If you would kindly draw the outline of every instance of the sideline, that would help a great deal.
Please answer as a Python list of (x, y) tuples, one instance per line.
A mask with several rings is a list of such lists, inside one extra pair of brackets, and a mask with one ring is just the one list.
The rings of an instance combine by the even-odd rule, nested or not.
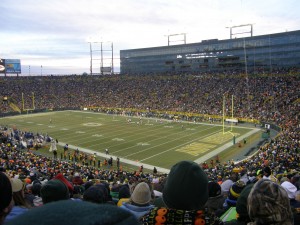
[[(143, 167), (152, 171), (155, 166), (158, 172), (159, 173), (168, 173), (171, 171), (168, 169), (164, 168), (142, 163), (131, 160), (126, 159), (121, 157), (119, 157), (121, 164), (122, 162), (124, 163), (132, 165), (138, 167), (142, 165), (143, 165)], [(105, 158), (112, 157), (115, 161), (117, 157), (118, 156), (110, 155), (112, 154), (106, 155), (106, 154), (95, 151), (89, 149), (76, 146), (69, 144), (68, 143), (69, 148), (76, 149), (78, 148), (78, 150), (87, 153), (92, 154), (96, 153), (96, 155)], [(67, 143), (58, 142), (58, 145), (63, 147)]]

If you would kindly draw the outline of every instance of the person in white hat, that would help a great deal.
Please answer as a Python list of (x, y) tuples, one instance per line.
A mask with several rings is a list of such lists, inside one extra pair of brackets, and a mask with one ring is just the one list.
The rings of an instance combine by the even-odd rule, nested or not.
[(137, 219), (139, 219), (146, 214), (155, 206), (151, 204), (152, 197), (151, 196), (151, 192), (150, 188), (148, 184), (144, 182), (138, 183), (131, 195), (129, 202), (123, 202), (123, 205), (120, 207), (132, 213), (136, 216)]

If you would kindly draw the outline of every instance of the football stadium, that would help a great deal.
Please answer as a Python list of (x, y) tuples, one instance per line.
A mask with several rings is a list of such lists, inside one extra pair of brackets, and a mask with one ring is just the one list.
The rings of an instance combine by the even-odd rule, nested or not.
[(213, 39), (197, 43), (124, 50), (120, 51), (120, 74), (91, 75), (21, 76), (21, 59), (1, 59), (0, 103), (0, 177), (1, 224), (36, 224), (38, 216), (42, 224), (245, 224), (299, 224), (300, 214), (300, 122), (300, 30), (281, 33), (223, 40)]

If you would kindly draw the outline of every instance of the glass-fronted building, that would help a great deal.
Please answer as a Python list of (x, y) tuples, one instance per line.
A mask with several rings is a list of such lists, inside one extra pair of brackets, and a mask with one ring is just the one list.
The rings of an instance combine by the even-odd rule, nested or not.
[(246, 68), (249, 71), (264, 70), (271, 71), (275, 69), (282, 68), (300, 67), (300, 30), (296, 31), (249, 37), (223, 40), (213, 39), (204, 41), (197, 43), (186, 44), (158, 47), (135, 49), (125, 50), (120, 50), (120, 70), (122, 74), (127, 73), (133, 74), (138, 73), (197, 72), (211, 71), (234, 70), (242, 70)]

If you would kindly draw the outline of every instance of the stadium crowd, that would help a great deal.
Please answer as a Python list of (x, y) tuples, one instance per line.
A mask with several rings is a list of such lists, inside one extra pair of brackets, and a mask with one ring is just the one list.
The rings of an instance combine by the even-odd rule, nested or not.
[[(222, 115), (221, 107), (223, 99), (223, 95), (229, 95), (227, 107), (231, 107), (231, 96), (235, 95), (235, 112), (237, 117), (255, 118), (261, 120), (281, 120), (287, 114), (295, 111), (289, 107), (296, 107), (293, 103), (298, 97), (297, 87), (299, 86), (299, 77), (288, 75), (290, 71), (285, 71), (286, 74), (282, 74), (276, 76), (267, 74), (261, 75), (250, 76), (246, 79), (243, 74), (227, 73), (217, 74), (205, 74), (200, 76), (184, 75), (171, 75), (131, 76), (119, 75), (103, 77), (99, 76), (75, 76), (15, 77), (9, 77), (1, 79), (0, 88), (2, 96), (8, 96), (10, 100), (16, 103), (19, 108), (22, 108), (22, 92), (25, 108), (33, 108), (32, 97), (34, 92), (35, 108), (40, 109), (80, 108), (90, 106), (97, 106), (117, 108), (124, 108), (187, 112), (192, 112), (201, 114)], [(1, 111), (5, 110), (2, 105)], [(6, 106), (6, 111), (10, 109)]]
[[(300, 82), (299, 75), (290, 71), (273, 72), (272, 74), (261, 74), (247, 78), (234, 72), (221, 74), (187, 75), (120, 76), (98, 77), (80, 76), (9, 78), (4, 78), (0, 84), (1, 96), (7, 96), (21, 108), (22, 101), (20, 93), (24, 93), (25, 104), (30, 108), (31, 100), (27, 97), (34, 92), (36, 108), (43, 109), (78, 108), (88, 106), (98, 106), (118, 108), (187, 112), (215, 115), (221, 115), (220, 106), (224, 95), (235, 96), (236, 114), (242, 118), (256, 119), (275, 123), (283, 129), (278, 136), (260, 148), (254, 156), (237, 163), (216, 163), (211, 168), (188, 161), (177, 162), (168, 174), (123, 171), (115, 169), (95, 166), (63, 159), (55, 159), (37, 154), (33, 151), (19, 148), (14, 129), (1, 126), (0, 171), (0, 224), (40, 224), (196, 224), (300, 224), (300, 161), (299, 86)], [(11, 111), (5, 101), (1, 106), (1, 112)]]

